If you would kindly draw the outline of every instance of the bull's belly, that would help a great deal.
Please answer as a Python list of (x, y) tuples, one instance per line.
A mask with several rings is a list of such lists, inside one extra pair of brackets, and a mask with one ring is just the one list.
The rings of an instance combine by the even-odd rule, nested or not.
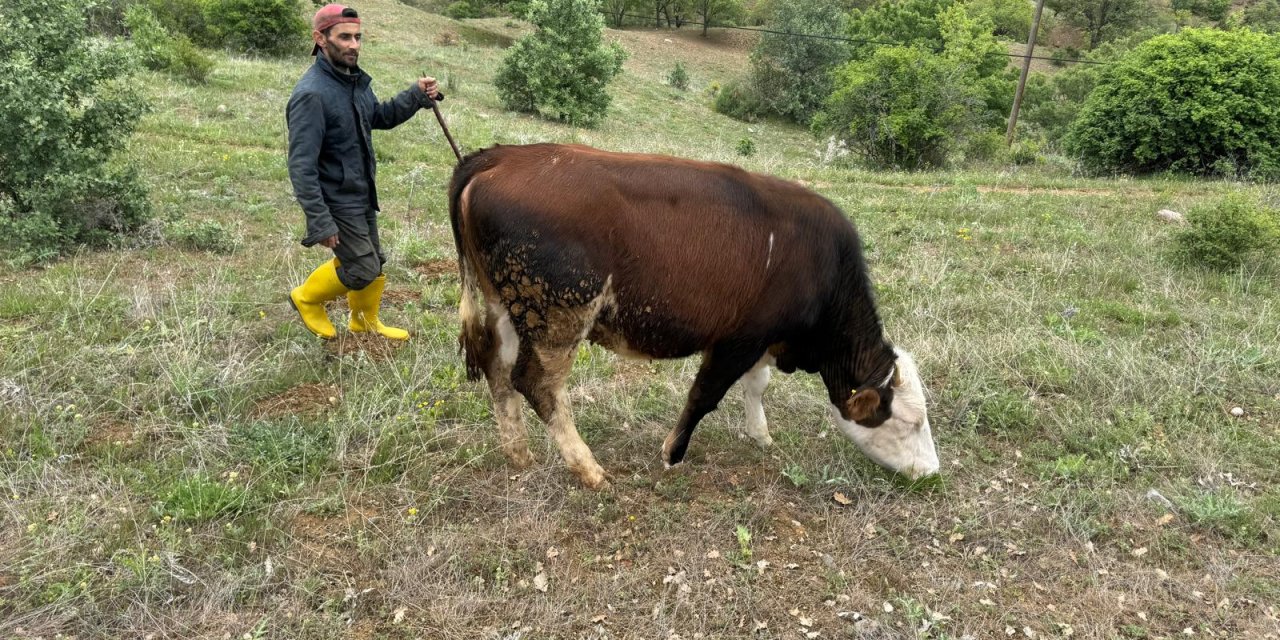
[(619, 314), (616, 308), (609, 308), (603, 312), (587, 333), (587, 339), (625, 358), (643, 360), (683, 358), (704, 351), (709, 345), (707, 339), (681, 326), (681, 323), (649, 314), (628, 320), (625, 314)]

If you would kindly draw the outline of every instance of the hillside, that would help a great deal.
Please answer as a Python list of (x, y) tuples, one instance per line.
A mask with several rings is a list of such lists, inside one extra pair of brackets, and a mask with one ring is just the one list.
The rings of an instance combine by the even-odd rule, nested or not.
[[(502, 49), (523, 27), (500, 19), (458, 22), (389, 0), (365, 0), (365, 65), (384, 99), (425, 71), (443, 79), (449, 127), (465, 149), (554, 140), (728, 162), (802, 182), (838, 204), (860, 227), (888, 337), (915, 353), (929, 391), (931, 421), (945, 469), (941, 482), (912, 487), (873, 465), (828, 424), (822, 387), (814, 376), (776, 374), (764, 401), (776, 446), (764, 451), (742, 436), (738, 390), (698, 427), (686, 464), (665, 472), (656, 451), (681, 409), (697, 360), (637, 364), (587, 346), (578, 355), (570, 388), (579, 429), (613, 480), (606, 493), (579, 489), (536, 417), (527, 411), (537, 465), (519, 473), (502, 458), (486, 386), (466, 381), (456, 342), (458, 289), (445, 192), (455, 159), (430, 113), (376, 137), (389, 283), (383, 317), (416, 333), (406, 346), (350, 338), (322, 344), (302, 327), (284, 297), (325, 255), (298, 245), (302, 223), (285, 171), (284, 101), (311, 59), (270, 60), (222, 56), (207, 86), (147, 73), (139, 80), (154, 103), (128, 153), (147, 179), (159, 220), (123, 247), (74, 255), (43, 268), (0, 274), (0, 636), (20, 638), (699, 638), (1280, 638), (1280, 320), (1277, 273), (1247, 270), (1224, 275), (1173, 266), (1167, 258), (1174, 229), (1153, 217), (1162, 207), (1184, 212), (1241, 193), (1280, 203), (1277, 186), (1175, 179), (1083, 179), (1063, 164), (926, 173), (878, 173), (823, 164), (826, 143), (791, 125), (736, 122), (713, 112), (707, 89), (746, 70), (749, 42), (651, 30), (608, 31), (630, 51), (609, 119), (592, 131), (503, 112), (491, 83)], [(693, 86), (683, 93), (664, 84), (676, 60), (689, 67)], [(759, 151), (747, 158), (734, 151), (744, 137)]]

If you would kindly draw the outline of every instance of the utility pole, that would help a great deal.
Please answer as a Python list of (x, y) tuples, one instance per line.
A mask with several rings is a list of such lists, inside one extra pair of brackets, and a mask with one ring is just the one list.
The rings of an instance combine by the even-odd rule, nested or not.
[(1011, 146), (1015, 132), (1017, 120), (1028, 75), (1044, 4), (1044, 0), (1037, 0), (1030, 35), (1028, 39), (1024, 60), (1009, 120), (1006, 137), (1006, 146)]

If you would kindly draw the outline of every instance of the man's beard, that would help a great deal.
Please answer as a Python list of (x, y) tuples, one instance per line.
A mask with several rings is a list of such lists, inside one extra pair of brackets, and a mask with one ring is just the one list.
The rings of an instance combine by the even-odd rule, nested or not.
[(346, 72), (352, 73), (357, 69), (358, 63), (358, 52), (350, 52), (351, 59), (349, 63), (345, 57), (344, 57), (340, 48), (330, 43), (326, 42), (325, 51), (329, 61)]

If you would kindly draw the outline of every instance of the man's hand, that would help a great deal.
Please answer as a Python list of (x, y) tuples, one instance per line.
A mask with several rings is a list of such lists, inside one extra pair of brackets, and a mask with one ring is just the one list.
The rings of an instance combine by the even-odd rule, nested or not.
[(331, 237), (320, 240), (318, 244), (327, 248), (332, 249), (339, 245), (339, 236), (335, 234)]
[(437, 98), (439, 93), (436, 79), (431, 77), (423, 77), (418, 80), (418, 87), (429, 97), (433, 99)]

